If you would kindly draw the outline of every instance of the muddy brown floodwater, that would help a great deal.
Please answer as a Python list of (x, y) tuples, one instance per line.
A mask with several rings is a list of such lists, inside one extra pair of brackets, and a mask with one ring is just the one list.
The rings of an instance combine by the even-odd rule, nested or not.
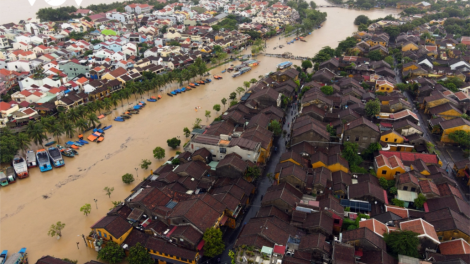
[[(0, 250), (7, 249), (15, 253), (22, 247), (26, 247), (32, 264), (42, 256), (47, 255), (78, 260), (80, 264), (97, 257), (97, 253), (92, 249), (86, 248), (81, 235), (89, 233), (92, 225), (103, 217), (112, 206), (111, 201), (121, 201), (130, 194), (130, 190), (151, 172), (140, 169), (139, 164), (142, 159), (149, 159), (154, 163), (150, 166), (154, 169), (162, 163), (154, 159), (152, 151), (155, 147), (160, 146), (166, 149), (166, 158), (171, 157), (176, 152), (167, 147), (166, 140), (179, 135), (185, 143), (183, 128), (192, 126), (196, 118), (201, 118), (204, 125), (209, 123), (204, 115), (205, 110), (211, 110), (213, 119), (216, 114), (212, 109), (214, 104), (220, 104), (221, 98), (226, 97), (239, 86), (243, 86), (243, 82), (275, 70), (275, 66), (284, 60), (277, 58), (258, 56), (261, 63), (246, 74), (234, 79), (228, 74), (220, 74), (225, 65), (213, 70), (210, 73), (222, 75), (225, 79), (218, 81), (214, 79), (212, 83), (174, 97), (168, 97), (165, 92), (162, 99), (155, 103), (150, 103), (137, 115), (122, 124), (111, 120), (124, 110), (120, 107), (109, 116), (102, 120), (103, 125), (114, 125), (106, 134), (105, 139), (101, 144), (91, 143), (81, 148), (78, 156), (72, 159), (65, 158), (66, 166), (41, 174), (37, 168), (31, 169), (29, 178), (20, 180), (12, 185), (0, 188), (1, 209), (0, 214), (1, 229), (0, 238)], [(272, 53), (290, 52), (298, 56), (312, 56), (324, 46), (336, 47), (337, 43), (353, 33), (357, 29), (353, 24), (354, 19), (362, 13), (373, 19), (399, 13), (394, 9), (363, 11), (335, 8), (320, 8), (328, 14), (327, 20), (321, 29), (315, 31), (306, 38), (307, 43), (297, 42), (282, 49), (272, 50), (275, 45), (285, 44), (285, 39), (275, 38), (267, 42), (267, 52)], [(49, 225), (61, 221), (67, 225), (62, 232), (63, 237), (59, 240), (47, 236)], [(130, 185), (125, 185), (120, 178), (124, 173), (133, 173), (137, 181)], [(86, 203), (92, 204), (92, 213), (86, 217), (78, 209)], [(116, 188), (109, 199), (103, 190), (105, 186)], [(322, 1), (316, 1), (317, 5), (327, 4)], [(299, 66), (301, 61), (291, 61)], [(63, 143), (66, 138), (61, 138), (59, 142)], [(136, 102), (133, 96), (129, 102)], [(197, 105), (202, 108), (195, 112)], [(75, 242), (80, 242), (78, 250)], [(94, 199), (98, 200), (96, 209)]]

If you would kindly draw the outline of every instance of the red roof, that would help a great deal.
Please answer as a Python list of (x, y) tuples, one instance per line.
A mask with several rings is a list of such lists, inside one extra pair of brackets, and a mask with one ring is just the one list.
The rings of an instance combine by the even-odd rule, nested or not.
[(423, 161), (427, 164), (438, 164), (438, 159), (436, 155), (432, 154), (416, 153), (408, 152), (404, 152), (384, 151), (379, 151), (379, 154), (381, 154), (387, 157), (395, 156), (399, 158), (403, 161), (408, 161), (413, 162), (418, 159), (424, 160)]
[(406, 230), (415, 232), (419, 234), (421, 234), (417, 236), (420, 237), (424, 236), (432, 240), (436, 243), (440, 243), (436, 232), (434, 226), (424, 220), (420, 218), (421, 219), (416, 219), (404, 222), (401, 222), (400, 225), (401, 230)]
[(76, 81), (81, 84), (82, 84), (88, 81), (88, 79), (84, 77), (82, 77), (78, 80)]
[(439, 245), (439, 247), (441, 254), (446, 255), (466, 254), (470, 254), (470, 244), (462, 238), (452, 240), (443, 242)]
[(2, 111), (7, 110), (11, 108), (11, 105), (7, 103), (3, 102), (0, 102), (0, 111)]
[(274, 248), (273, 252), (277, 254), (279, 254), (284, 255), (286, 250), (286, 246), (279, 245), (275, 245)]

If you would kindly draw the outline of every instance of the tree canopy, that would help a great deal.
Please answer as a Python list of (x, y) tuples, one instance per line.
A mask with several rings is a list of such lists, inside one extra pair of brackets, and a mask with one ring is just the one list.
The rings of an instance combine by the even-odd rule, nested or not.
[(394, 256), (398, 256), (398, 254), (402, 255), (411, 256), (409, 257), (419, 258), (418, 247), (419, 243), (418, 235), (420, 234), (410, 231), (403, 230), (401, 231), (392, 231), (388, 233), (384, 233), (383, 236), (390, 253)]
[(144, 247), (139, 243), (137, 243), (137, 244), (129, 249), (129, 254), (127, 258), (127, 261), (131, 264), (151, 264), (156, 263), (148, 252), (145, 247)]
[(124, 259), (126, 255), (123, 248), (116, 243), (112, 241), (108, 241), (104, 247), (98, 252), (98, 256), (96, 257), (100, 260), (103, 260), (111, 264), (115, 264), (120, 262)]
[(363, 15), (359, 15), (359, 17), (358, 15), (354, 21), (354, 23), (355, 25), (368, 24), (370, 19), (367, 16)]
[(222, 253), (225, 249), (225, 244), (222, 238), (223, 235), (221, 230), (217, 228), (212, 227), (207, 229), (206, 230), (203, 235), (204, 244), (204, 248), (203, 246), (205, 256), (209, 257), (213, 257), (218, 255)]

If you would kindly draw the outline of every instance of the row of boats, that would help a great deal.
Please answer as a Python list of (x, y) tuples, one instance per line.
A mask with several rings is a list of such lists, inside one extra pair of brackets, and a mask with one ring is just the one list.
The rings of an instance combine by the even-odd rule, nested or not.
[[(58, 168), (65, 165), (64, 156), (67, 157), (72, 158), (79, 154), (77, 150), (81, 147), (90, 143), (83, 139), (83, 135), (79, 135), (79, 140), (75, 141), (67, 141), (65, 146), (59, 145), (53, 146), (57, 141), (52, 141), (45, 144), (46, 148), (37, 150), (36, 152), (28, 150), (25, 157), (18, 154), (14, 156), (11, 167), (6, 168), (5, 171), (0, 171), (0, 186), (6, 186), (16, 182), (17, 179), (27, 178), (29, 175), (29, 169), (35, 167), (39, 167), (40, 171), (43, 172), (49, 171), (53, 169), (53, 167)], [(101, 130), (101, 123), (98, 127), (93, 129), (93, 133), (87, 138), (91, 141), (101, 142), (103, 139), (104, 131), (110, 129), (112, 125), (106, 126)], [(90, 136), (97, 137), (93, 140), (91, 140)], [(100, 141), (99, 137), (103, 138)]]
[[(188, 86), (177, 89), (174, 90), (166, 94), (169, 95), (171, 97), (187, 91), (189, 91), (196, 88), (197, 86), (204, 85), (207, 83), (213, 82), (212, 81), (212, 80), (208, 78), (207, 79), (198, 81), (194, 83), (189, 83)], [(214, 76), (215, 79), (222, 79), (222, 77), (220, 76)]]
[(0, 255), (0, 264), (26, 264), (28, 263), (28, 259), (26, 251), (26, 248), (21, 248), (19, 252), (12, 254), (9, 258), (8, 255), (8, 250), (3, 250)]
[[(114, 119), (114, 121), (120, 122), (124, 122), (126, 119), (130, 119), (132, 115), (137, 114), (139, 114), (139, 111), (147, 104), (143, 101), (139, 101), (135, 106), (129, 108), (122, 114)], [(158, 97), (152, 96), (150, 99), (154, 99), (156, 101), (150, 101), (151, 102), (157, 102), (157, 98)], [(161, 97), (159, 94), (158, 98), (162, 98)], [(148, 98), (147, 101), (149, 101), (149, 100)]]

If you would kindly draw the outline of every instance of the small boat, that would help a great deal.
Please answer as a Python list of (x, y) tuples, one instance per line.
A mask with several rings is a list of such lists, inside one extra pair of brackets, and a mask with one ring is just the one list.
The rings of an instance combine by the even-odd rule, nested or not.
[(26, 154), (26, 159), (28, 168), (36, 167), (37, 165), (36, 155), (35, 155), (34, 151), (30, 150), (28, 150)]
[(82, 139), (78, 141), (80, 144), (89, 144), (89, 142), (85, 140)]
[(7, 186), (8, 184), (8, 180), (4, 172), (0, 171), (0, 185), (3, 186)]
[(57, 167), (61, 167), (65, 165), (65, 163), (62, 157), (61, 153), (59, 149), (55, 147), (49, 147), (47, 150), (49, 154), (51, 160), (54, 167), (59, 168)]
[(78, 150), (79, 148), (79, 147), (73, 144), (72, 145), (68, 144), (66, 144), (66, 147), (69, 148)]
[(103, 115), (99, 115), (98, 118), (98, 119), (102, 119), (105, 118), (105, 115), (101, 114)]
[(70, 148), (71, 152), (76, 156), (79, 155), (78, 151), (74, 150), (76, 149)]
[(84, 145), (78, 142), (80, 141), (76, 141), (71, 143), (73, 143), (73, 145), (79, 146), (77, 147), (81, 147)]
[(113, 125), (109, 125), (105, 127), (104, 126), (103, 130), (107, 130), (111, 128), (112, 126)]
[(0, 264), (4, 264), (5, 263), (7, 258), (8, 250), (3, 250), (0, 255)]
[(111, 111), (106, 111), (108, 112), (104, 112), (104, 115), (109, 115), (113, 112)]
[(22, 156), (18, 155), (15, 155), (13, 160), (12, 163), (14, 169), (16, 174), (20, 179), (28, 177), (28, 169), (27, 164), (25, 160)]
[(50, 146), (57, 143), (56, 142), (56, 141), (52, 141), (47, 143), (43, 146)]
[(97, 143), (101, 143), (104, 139), (104, 137), (99, 137), (97, 141)]
[(113, 120), (119, 122), (124, 122), (125, 120), (121, 117), (117, 117)]
[(63, 156), (72, 158), (72, 157), (76, 156), (75, 155), (72, 149), (70, 148), (66, 148), (60, 145), (56, 145), (56, 146), (61, 152)]
[(152, 98), (148, 98), (147, 101), (152, 102), (156, 102), (157, 100)]
[(83, 134), (79, 134), (78, 137), (79, 139), (83, 139), (84, 138)]
[(199, 84), (197, 82), (192, 84), (196, 85), (194, 86), (199, 86)]
[(211, 81), (211, 79), (206, 79), (205, 81), (206, 83), (210, 83)]
[[(130, 115), (135, 114), (139, 114), (139, 111), (137, 110), (129, 110), (131, 111), (124, 113)], [(102, 131), (101, 132), (102, 134)]]
[(225, 73), (227, 71), (225, 70), (224, 70), (220, 73)]
[(198, 81), (198, 84), (205, 85), (205, 83), (202, 79), (201, 81)]
[(70, 145), (74, 145), (76, 143), (72, 141), (67, 141), (66, 144)]
[(129, 119), (132, 117), (129, 115), (124, 114), (120, 116), (124, 119)]
[(221, 76), (215, 75), (214, 78), (218, 80), (222, 79), (222, 77)]
[(189, 87), (195, 88), (197, 86), (193, 83), (191, 83), (190, 82)]
[(88, 137), (87, 139), (92, 142), (94, 142), (98, 137), (95, 135), (93, 134), (89, 136)]
[(163, 97), (160, 95), (158, 95), (158, 99), (161, 99)]
[(8, 180), (9, 184), (14, 183), (16, 182), (17, 178), (15, 174), (15, 172), (13, 168), (11, 167), (9, 167), (7, 168), (5, 173)]
[(41, 172), (44, 172), (52, 170), (52, 167), (50, 162), (50, 158), (48, 153), (45, 149), (41, 149), (37, 151), (36, 155), (39, 167)]
[(186, 92), (188, 90), (184, 87), (180, 89), (182, 93), (183, 92)]
[(11, 255), (5, 263), (6, 264), (27, 264), (28, 262), (28, 260), (26, 252), (26, 248), (22, 248), (18, 253), (15, 253)]
[[(101, 129), (94, 129), (93, 132), (96, 133), (94, 132), (103, 133), (105, 132)], [(125, 113), (128, 114), (130, 113)]]
[(167, 93), (168, 96), (173, 97), (173, 94), (171, 93)]
[(184, 88), (188, 91), (190, 91), (192, 89), (196, 88), (194, 87), (191, 88), (190, 86)]

